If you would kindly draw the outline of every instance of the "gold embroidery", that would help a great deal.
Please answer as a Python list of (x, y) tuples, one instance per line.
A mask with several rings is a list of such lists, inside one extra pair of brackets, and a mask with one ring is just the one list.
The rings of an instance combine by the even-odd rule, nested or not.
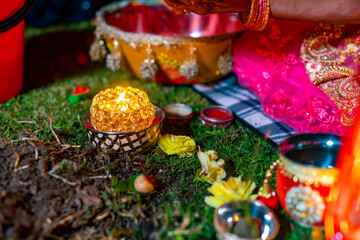
[(314, 82), (315, 85), (318, 85), (322, 83), (340, 78), (350, 76), (354, 74), (354, 71), (351, 69), (346, 67), (340, 66), (330, 66), (328, 67), (322, 68), (317, 75), (317, 77)]
[(329, 81), (323, 83), (318, 86), (323, 92), (327, 94), (330, 98), (338, 107), (341, 111), (342, 115), (341, 116), (341, 122), (346, 126), (350, 126), (353, 124), (355, 116), (355, 110), (359, 103), (360, 86), (356, 80), (359, 77), (355, 76), (351, 76), (343, 78), (339, 78), (335, 80)]
[(324, 35), (319, 35), (321, 36), (315, 36), (310, 38), (305, 41), (305, 50), (308, 55), (312, 58), (317, 60), (323, 64), (328, 64), (330, 65), (335, 64), (339, 64), (343, 63), (346, 59), (346, 55), (339, 53), (336, 48), (329, 44), (329, 41), (328, 36)]
[[(342, 114), (341, 121), (344, 125), (349, 126), (353, 124), (355, 116), (355, 110), (360, 101), (360, 91), (359, 78), (354, 70), (342, 64), (349, 58), (353, 59), (354, 64), (360, 65), (358, 53), (360, 52), (360, 43), (358, 38), (348, 38), (343, 41), (344, 45), (338, 46), (338, 40), (342, 35), (342, 30), (344, 26), (320, 24), (315, 27), (317, 33), (305, 39), (301, 47), (301, 57), (311, 81), (325, 93), (329, 96), (329, 97), (338, 107)], [(337, 49), (342, 49), (341, 51)]]

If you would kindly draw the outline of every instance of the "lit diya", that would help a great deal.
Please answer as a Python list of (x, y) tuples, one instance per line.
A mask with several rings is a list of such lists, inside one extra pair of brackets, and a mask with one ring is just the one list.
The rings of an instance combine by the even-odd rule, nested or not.
[(280, 203), (286, 212), (293, 219), (302, 225), (307, 226), (322, 226), (324, 219), (324, 213), (327, 206), (331, 199), (329, 196), (330, 189), (338, 178), (338, 171), (335, 166), (339, 149), (342, 144), (338, 136), (330, 134), (320, 134), (302, 134), (291, 136), (280, 143), (279, 148), (280, 161), (276, 177), (276, 188)]
[(159, 136), (163, 121), (165, 117), (165, 113), (158, 107), (153, 105), (145, 92), (135, 88), (129, 87), (119, 87), (110, 88), (100, 92), (94, 97), (90, 110), (83, 118), (83, 124), (87, 129), (90, 140), (94, 146), (107, 149), (113, 149), (121, 152), (134, 151), (138, 152), (147, 150), (156, 143)]
[(217, 128), (225, 128), (229, 126), (232, 122), (234, 118), (234, 116), (231, 110), (223, 106), (213, 105), (214, 106), (210, 106), (203, 109), (200, 114), (202, 123), (207, 126)]

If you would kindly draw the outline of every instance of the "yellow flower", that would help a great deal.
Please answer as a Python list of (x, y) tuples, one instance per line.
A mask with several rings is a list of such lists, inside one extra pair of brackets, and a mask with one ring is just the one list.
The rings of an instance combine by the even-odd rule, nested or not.
[(209, 196), (205, 197), (205, 203), (210, 206), (216, 208), (225, 203), (229, 201), (236, 200), (252, 200), (257, 198), (257, 194), (252, 194), (256, 186), (254, 182), (250, 181), (241, 181), (241, 177), (235, 178), (231, 177), (226, 181), (222, 181), (214, 182), (212, 186), (207, 190), (215, 196)]
[(191, 138), (187, 136), (179, 136), (168, 134), (164, 135), (166, 136), (160, 136), (158, 143), (159, 146), (166, 154), (171, 155), (176, 154), (180, 156), (181, 157), (190, 157), (196, 149), (196, 145), (195, 141)]
[[(225, 178), (226, 177), (226, 173), (222, 166), (225, 164), (224, 160), (220, 158), (217, 162), (218, 155), (216, 151), (212, 150), (207, 151), (203, 152), (199, 149), (197, 153), (198, 159), (200, 160), (201, 166), (201, 171), (198, 171), (197, 175), (198, 179), (202, 179), (210, 183), (212, 183), (216, 181), (220, 181), (220, 180)], [(207, 176), (202, 176), (202, 175), (206, 175)]]

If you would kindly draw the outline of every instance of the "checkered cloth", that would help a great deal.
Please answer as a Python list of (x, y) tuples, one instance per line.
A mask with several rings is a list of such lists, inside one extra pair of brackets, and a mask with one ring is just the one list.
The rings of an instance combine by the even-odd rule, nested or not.
[(295, 134), (294, 130), (287, 125), (276, 120), (271, 117), (264, 112), (261, 105), (256, 96), (253, 92), (238, 85), (237, 78), (235, 75), (229, 77), (222, 80), (222, 81), (210, 84), (201, 84), (193, 85), (194, 89), (217, 104), (225, 106), (232, 110), (238, 120), (239, 121), (248, 128), (262, 137), (267, 139), (269, 143), (276, 147), (283, 139), (291, 135)]

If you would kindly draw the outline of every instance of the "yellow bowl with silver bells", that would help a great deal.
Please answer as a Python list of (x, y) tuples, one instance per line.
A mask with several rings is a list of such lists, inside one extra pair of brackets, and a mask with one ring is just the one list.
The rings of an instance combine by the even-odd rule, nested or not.
[(164, 111), (150, 102), (146, 92), (130, 87), (119, 87), (110, 88), (100, 92), (94, 97), (90, 110), (83, 118), (82, 122), (86, 129), (91, 142), (95, 146), (104, 149), (112, 149), (121, 152), (139, 152), (146, 151), (155, 144), (159, 136), (165, 115)]
[(122, 69), (127, 71), (141, 79), (145, 79), (165, 84), (187, 84), (211, 82), (231, 73), (233, 68), (232, 44), (245, 28), (236, 14), (217, 14), (201, 16), (196, 14), (176, 15), (169, 9), (162, 5), (150, 5), (139, 2), (124, 1), (109, 4), (98, 11), (96, 17), (93, 22), (96, 27), (94, 41), (90, 48), (89, 53), (92, 60), (99, 61), (105, 60), (108, 68), (114, 71)]

